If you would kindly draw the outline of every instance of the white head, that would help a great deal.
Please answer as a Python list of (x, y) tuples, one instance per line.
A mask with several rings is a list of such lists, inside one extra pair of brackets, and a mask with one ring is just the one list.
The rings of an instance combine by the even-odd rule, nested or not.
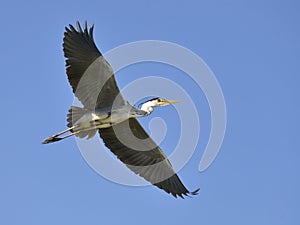
[(162, 98), (158, 97), (156, 98), (154, 98), (147, 101), (142, 104), (141, 109), (142, 110), (146, 112), (148, 113), (146, 114), (150, 114), (153, 110), (154, 107), (163, 106), (169, 105), (170, 104), (174, 104), (179, 102), (181, 101), (175, 100), (166, 100)]

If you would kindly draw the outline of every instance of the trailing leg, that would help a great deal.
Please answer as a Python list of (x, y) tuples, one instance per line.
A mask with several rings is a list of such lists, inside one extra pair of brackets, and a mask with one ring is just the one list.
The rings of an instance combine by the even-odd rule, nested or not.
[(77, 126), (72, 126), (74, 127), (71, 127), (63, 131), (53, 135), (45, 139), (42, 143), (42, 144), (46, 144), (58, 141), (67, 138), (65, 137), (69, 137), (79, 132), (72, 133), (63, 137), (57, 137), (59, 136), (69, 131), (70, 131), (76, 127)]

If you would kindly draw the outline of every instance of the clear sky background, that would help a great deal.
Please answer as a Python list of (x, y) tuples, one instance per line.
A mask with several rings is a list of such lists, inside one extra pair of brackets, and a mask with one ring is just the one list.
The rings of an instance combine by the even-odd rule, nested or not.
[[(0, 10), (1, 26), (0, 56), (1, 68), (1, 85), (0, 94), (1, 102), (0, 213), (0, 224), (10, 225), (97, 224), (228, 224), (295, 225), (300, 224), (299, 208), (300, 196), (299, 172), (300, 168), (299, 111), (300, 13), (300, 4), (297, 0), (271, 1), (132, 1), (29, 1), (2, 1)], [(155, 187), (129, 187), (113, 183), (101, 177), (90, 168), (82, 157), (73, 138), (59, 143), (45, 146), (40, 144), (45, 137), (66, 127), (65, 115), (74, 98), (66, 78), (62, 48), (64, 26), (86, 19), (95, 25), (95, 40), (101, 51), (105, 52), (119, 45), (138, 40), (154, 39), (174, 42), (190, 49), (201, 57), (214, 72), (222, 88), (226, 102), (228, 117), (227, 131), (220, 154), (207, 171), (198, 173), (198, 165), (208, 138), (210, 126), (209, 110), (204, 95), (193, 93), (193, 84), (183, 81), (198, 107), (202, 127), (200, 139), (195, 154), (179, 174), (186, 186), (191, 189), (201, 188), (199, 195), (185, 200), (175, 199)], [(117, 80), (121, 88), (134, 79), (149, 75), (165, 74), (167, 78), (180, 82), (180, 76), (175, 76), (176, 71), (166, 67), (151, 67), (150, 64), (118, 72)], [(170, 137), (163, 145), (163, 149), (169, 154), (175, 142)], [(153, 115), (168, 119), (168, 107), (156, 111)], [(172, 137), (174, 128), (167, 133)], [(147, 128), (147, 119), (143, 123)]]

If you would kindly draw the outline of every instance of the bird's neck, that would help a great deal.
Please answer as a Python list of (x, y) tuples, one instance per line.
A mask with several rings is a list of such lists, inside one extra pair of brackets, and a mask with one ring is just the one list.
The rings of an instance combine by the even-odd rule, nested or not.
[(146, 114), (151, 114), (153, 111), (153, 106), (152, 102), (147, 102), (143, 104), (141, 108), (141, 110), (145, 111), (146, 112), (148, 113)]

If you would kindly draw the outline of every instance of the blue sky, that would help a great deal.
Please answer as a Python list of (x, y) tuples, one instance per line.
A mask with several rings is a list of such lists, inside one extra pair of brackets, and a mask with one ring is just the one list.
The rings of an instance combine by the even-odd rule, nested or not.
[[(1, 215), (0, 224), (14, 225), (19, 224), (111, 224), (246, 224), (299, 224), (300, 185), (299, 180), (299, 124), (299, 89), (300, 29), (299, 2), (290, 0), (284, 1), (151, 1), (45, 1), (4, 1), (0, 8), (1, 28), (0, 54), (2, 86), (0, 93), (2, 105), (1, 119), (0, 207)], [(74, 98), (66, 78), (62, 48), (64, 26), (86, 19), (95, 25), (95, 40), (101, 51), (105, 52), (119, 45), (134, 41), (149, 39), (170, 41), (190, 49), (201, 57), (213, 71), (222, 88), (227, 107), (227, 131), (221, 151), (214, 163), (203, 173), (198, 173), (198, 165), (208, 138), (210, 126), (209, 110), (204, 94), (194, 92), (194, 84), (180, 78), (172, 68), (148, 64), (126, 69), (117, 73), (117, 80), (121, 88), (131, 81), (146, 75), (165, 74), (167, 78), (180, 82), (190, 91), (199, 111), (202, 128), (196, 152), (179, 174), (186, 186), (192, 189), (201, 187), (198, 197), (177, 200), (154, 187), (128, 187), (107, 181), (92, 170), (83, 159), (73, 138), (60, 143), (45, 146), (40, 144), (45, 137), (55, 132), (65, 129), (65, 115)], [(170, 129), (170, 138), (163, 143), (163, 149), (169, 154), (174, 146), (173, 139), (179, 136), (175, 129)], [(167, 118), (172, 108), (158, 109), (153, 115)], [(143, 125), (147, 124), (147, 120), (143, 120)]]

